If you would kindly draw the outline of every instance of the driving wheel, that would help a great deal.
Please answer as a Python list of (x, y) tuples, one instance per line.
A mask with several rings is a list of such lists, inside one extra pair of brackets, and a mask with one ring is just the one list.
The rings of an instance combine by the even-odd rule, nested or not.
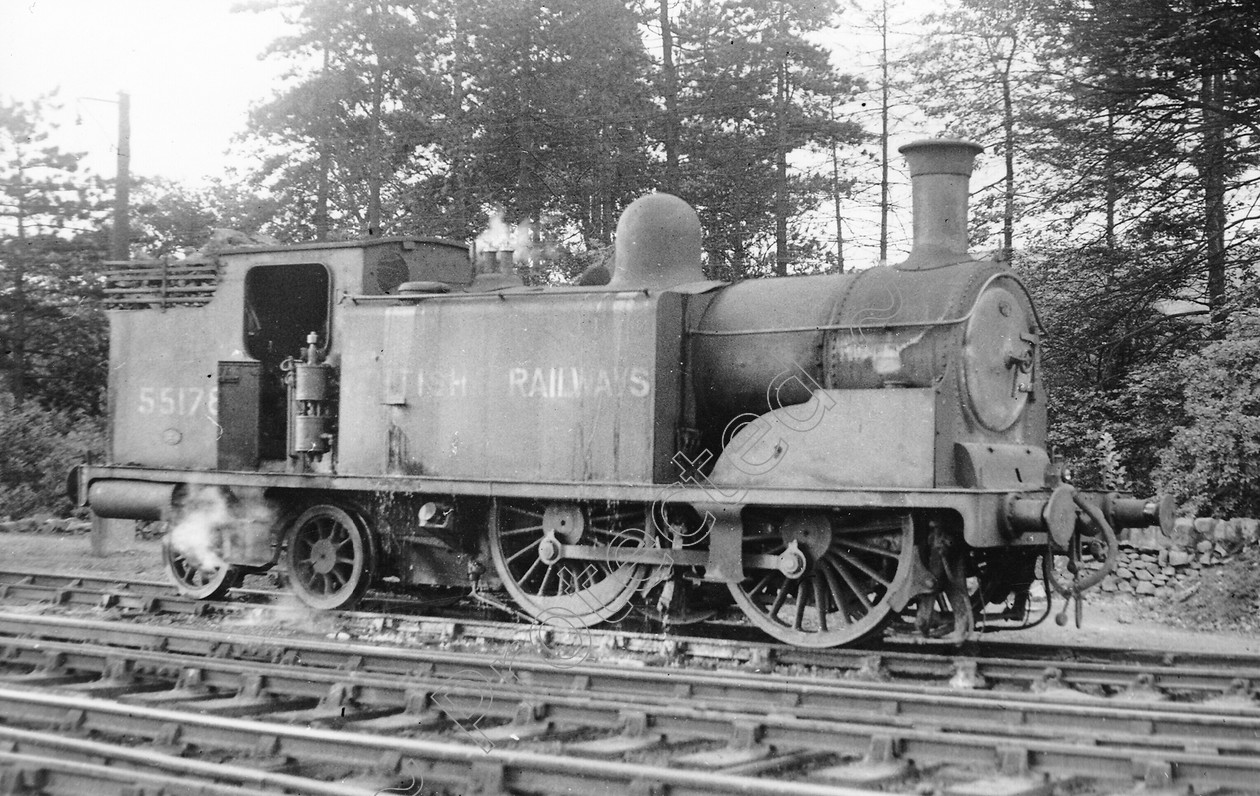
[(742, 582), (728, 584), (734, 600), (754, 625), (781, 641), (805, 647), (831, 647), (856, 642), (881, 630), (895, 615), (890, 597), (899, 593), (903, 581), (910, 577), (914, 547), (913, 523), (910, 515), (873, 511), (837, 512), (798, 510), (751, 512), (743, 530), (743, 558), (746, 577)]
[[(591, 626), (616, 617), (647, 579), (647, 565), (609, 561), (609, 550), (646, 547), (651, 536), (644, 531), (646, 511), (632, 504), (583, 505), (567, 502), (520, 501), (497, 501), (491, 514), (490, 547), (496, 569), (508, 592), (521, 608), (540, 622), (563, 626)], [(565, 551), (577, 547), (581, 557)]]

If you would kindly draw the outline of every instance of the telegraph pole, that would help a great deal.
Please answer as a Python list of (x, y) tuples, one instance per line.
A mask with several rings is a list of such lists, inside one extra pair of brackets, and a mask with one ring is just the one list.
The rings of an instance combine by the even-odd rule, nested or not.
[(130, 123), (130, 97), (126, 91), (118, 91), (118, 132), (113, 233), (111, 243), (111, 259), (118, 261), (129, 260), (129, 203)]
[(888, 23), (888, 7), (887, 0), (883, 0), (880, 25), (881, 45), (880, 67), (881, 71), (881, 189), (880, 212), (880, 246), (879, 265), (886, 265), (888, 258), (889, 176), (889, 124), (888, 47), (887, 43)]

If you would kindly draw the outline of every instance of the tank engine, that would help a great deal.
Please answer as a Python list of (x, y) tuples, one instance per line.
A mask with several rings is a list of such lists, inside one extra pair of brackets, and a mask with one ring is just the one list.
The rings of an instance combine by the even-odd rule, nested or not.
[[(656, 193), (633, 202), (619, 221), (613, 272), (607, 284), (554, 288), (523, 287), (506, 258), (439, 240), (407, 238), (227, 250), (199, 261), (121, 271), (110, 278), (112, 444), (109, 463), (79, 466), (71, 488), (100, 517), (168, 520), (167, 567), (181, 589), (204, 598), (220, 594), (242, 574), (280, 566), (298, 597), (316, 608), (345, 608), (375, 582), (504, 590), (537, 620), (579, 626), (615, 620), (634, 606), (681, 619), (697, 601), (726, 595), (754, 625), (786, 643), (822, 647), (856, 642), (900, 615), (961, 638), (984, 624), (1022, 626), (1039, 558), (1050, 586), (1071, 599), (1115, 566), (1116, 528), (1170, 522), (1168, 502), (1080, 491), (1061, 481), (1046, 451), (1045, 388), (1039, 362), (1043, 330), (1030, 295), (1005, 265), (972, 259), (966, 245), (968, 181), (979, 146), (940, 138), (906, 145), (914, 194), (914, 248), (905, 263), (848, 274), (716, 283), (701, 274), (701, 228), (695, 210), (676, 197)], [(1050, 562), (1063, 555), (1074, 578), (1061, 581)], [(1093, 547), (1098, 564), (1084, 576), (1081, 550)]]

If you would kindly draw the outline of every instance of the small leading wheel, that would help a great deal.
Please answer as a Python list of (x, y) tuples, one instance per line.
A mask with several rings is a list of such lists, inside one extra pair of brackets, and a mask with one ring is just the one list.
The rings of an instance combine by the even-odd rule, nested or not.
[[(623, 609), (648, 578), (648, 566), (610, 561), (609, 550), (646, 547), (650, 537), (645, 531), (646, 512), (641, 507), (624, 504), (590, 507), (565, 502), (497, 501), (491, 515), (490, 550), (499, 575), (510, 595), (526, 612), (541, 622), (563, 626), (590, 626), (612, 619)], [(586, 557), (566, 557), (564, 546), (583, 546)]]
[(181, 594), (197, 599), (205, 600), (220, 599), (239, 582), (241, 574), (239, 569), (221, 561), (207, 567), (207, 562), (195, 559), (173, 545), (168, 534), (162, 541), (162, 555), (167, 573)]
[(855, 642), (880, 631), (896, 614), (891, 603), (910, 574), (915, 551), (912, 519), (907, 515), (882, 512), (856, 512), (840, 514), (817, 511), (762, 512), (745, 523), (743, 539), (744, 581), (728, 584), (734, 600), (755, 626), (781, 641), (805, 647), (831, 647)]
[(306, 510), (294, 522), (287, 533), (285, 558), (291, 587), (302, 602), (316, 609), (333, 610), (350, 607), (364, 594), (371, 580), (375, 562), (368, 530), (361, 520), (342, 509), (332, 505), (317, 505)]

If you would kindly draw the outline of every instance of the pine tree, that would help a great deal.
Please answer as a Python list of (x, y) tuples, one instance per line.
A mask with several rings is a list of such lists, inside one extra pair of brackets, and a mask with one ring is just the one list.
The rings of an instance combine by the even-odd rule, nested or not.
[(34, 396), (42, 401), (87, 408), (98, 408), (101, 368), (105, 338), (101, 313), (93, 301), (96, 271), (106, 247), (91, 218), (101, 219), (103, 183), (78, 171), (78, 154), (64, 152), (51, 142), (56, 126), (50, 121), (56, 109), (55, 97), (42, 97), (31, 102), (0, 102), (0, 331), (7, 393), (17, 405)]

